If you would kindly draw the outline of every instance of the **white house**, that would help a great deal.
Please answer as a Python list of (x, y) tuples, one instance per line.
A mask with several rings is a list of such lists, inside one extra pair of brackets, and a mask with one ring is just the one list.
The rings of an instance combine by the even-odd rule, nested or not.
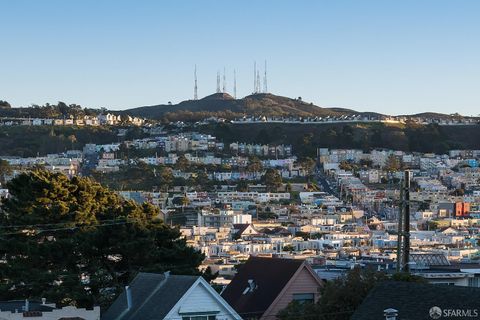
[(236, 320), (241, 318), (227, 302), (200, 276), (193, 276), (171, 275), (167, 272), (163, 274), (139, 273), (132, 282), (103, 315), (101, 320), (131, 320), (135, 319), (150, 320), (164, 319), (173, 320)]

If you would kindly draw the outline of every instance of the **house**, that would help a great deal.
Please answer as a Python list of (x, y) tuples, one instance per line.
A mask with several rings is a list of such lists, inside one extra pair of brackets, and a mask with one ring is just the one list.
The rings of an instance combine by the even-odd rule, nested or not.
[(0, 301), (0, 319), (18, 320), (25, 319), (47, 320), (60, 319), (72, 319), (95, 320), (100, 320), (100, 307), (95, 307), (92, 309), (77, 308), (72, 306), (68, 306), (58, 309), (54, 303), (47, 303), (45, 299), (41, 301), (18, 300), (10, 301)]
[[(480, 288), (461, 287), (455, 286), (425, 284), (412, 282), (390, 281), (385, 281), (374, 287), (354, 313), (350, 320), (375, 320), (380, 319), (401, 320), (406, 319), (411, 320), (448, 318), (457, 319), (467, 319), (478, 318), (480, 315), (479, 303), (480, 299)], [(385, 316), (390, 313), (390, 317)]]
[(266, 319), (270, 320), (275, 319), (278, 312), (285, 308), (290, 302), (295, 301), (305, 302), (309, 301), (314, 302), (319, 299), (319, 290), (324, 284), (307, 263), (303, 260), (272, 258), (263, 258), (251, 256), (247, 262), (240, 268), (238, 273), (222, 293), (222, 297), (240, 314), (246, 319)]
[(167, 319), (172, 320), (225, 320), (242, 319), (225, 301), (201, 276), (171, 275), (167, 272), (163, 274), (145, 273), (139, 273), (125, 290), (102, 316), (102, 320), (132, 320), (136, 319), (149, 320)]
[(250, 237), (254, 235), (258, 235), (260, 233), (250, 224), (233, 224), (233, 229), (232, 227), (233, 234), (234, 232), (233, 237), (234, 239), (238, 239), (246, 237)]

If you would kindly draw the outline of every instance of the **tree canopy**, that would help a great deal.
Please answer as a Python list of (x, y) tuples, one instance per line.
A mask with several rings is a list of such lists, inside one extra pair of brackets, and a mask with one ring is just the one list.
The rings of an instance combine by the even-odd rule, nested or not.
[(1, 159), (0, 160), (0, 184), (6, 183), (5, 182), (5, 176), (10, 175), (12, 172), (13, 171), (8, 161)]
[(61, 174), (44, 171), (36, 171), (19, 175), (7, 184), (11, 197), (3, 202), (0, 214), (0, 252), (3, 261), (0, 265), (0, 299), (5, 300), (23, 298), (46, 298), (61, 305), (70, 305), (89, 307), (93, 304), (107, 306), (120, 291), (121, 287), (129, 282), (139, 271), (150, 272), (170, 271), (183, 274), (199, 274), (197, 269), (203, 258), (202, 254), (187, 246), (178, 229), (171, 228), (158, 218), (159, 210), (148, 204), (139, 205), (123, 198), (87, 178), (74, 177), (70, 179)]
[[(389, 278), (385, 273), (379, 272), (372, 268), (364, 268), (356, 267), (339, 278), (331, 281), (327, 281), (320, 291), (321, 296), (317, 303), (303, 303), (293, 302), (286, 308), (279, 313), (278, 317), (282, 320), (304, 319), (321, 320), (348, 320), (365, 298), (373, 287)], [(424, 283), (426, 280), (418, 276), (402, 273), (392, 275), (391, 280), (397, 281), (418, 282)]]
[(271, 168), (267, 169), (262, 179), (266, 186), (268, 191), (271, 192), (276, 192), (278, 188), (282, 185), (282, 178), (278, 171), (275, 169), (269, 169)]

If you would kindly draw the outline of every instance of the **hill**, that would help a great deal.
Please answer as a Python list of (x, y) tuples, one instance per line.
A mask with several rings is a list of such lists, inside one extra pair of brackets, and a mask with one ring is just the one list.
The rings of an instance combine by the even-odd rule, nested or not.
[(406, 124), (402, 125), (378, 123), (339, 124), (327, 124), (319, 126), (305, 126), (293, 124), (272, 123), (252, 124), (234, 124), (225, 123), (221, 124), (211, 124), (200, 128), (201, 132), (211, 134), (228, 144), (235, 141), (250, 143), (279, 144), (292, 144), (295, 155), (316, 157), (316, 147), (332, 148), (361, 149), (366, 151), (374, 149), (380, 149), (384, 148), (409, 152), (433, 152), (442, 154), (454, 149), (480, 149), (480, 142), (477, 138), (480, 134), (480, 125), (462, 126), (450, 126)]
[(346, 109), (337, 109), (323, 108), (310, 103), (305, 102), (300, 99), (293, 99), (266, 93), (253, 94), (241, 99), (235, 99), (227, 93), (217, 93), (198, 100), (188, 100), (175, 104), (147, 106), (125, 110), (124, 113), (134, 116), (143, 117), (152, 119), (173, 121), (178, 120), (197, 120), (212, 116), (223, 117), (231, 119), (248, 115), (261, 116), (285, 116), (318, 117), (349, 115), (361, 113)]

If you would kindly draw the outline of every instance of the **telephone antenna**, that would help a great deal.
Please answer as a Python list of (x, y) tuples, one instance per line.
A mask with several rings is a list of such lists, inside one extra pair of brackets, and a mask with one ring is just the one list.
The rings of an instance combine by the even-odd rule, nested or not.
[(254, 75), (253, 73), (254, 77), (253, 76), (254, 80), (254, 88), (253, 93), (257, 93), (257, 83), (256, 78), (257, 74), (256, 67), (256, 61), (254, 61)]
[(226, 73), (225, 68), (224, 66), (223, 79), (223, 93), (226, 93)]
[(268, 92), (267, 81), (267, 62), (265, 59), (264, 75), (264, 93), (267, 93)]
[(198, 94), (197, 77), (197, 68), (195, 64), (194, 75), (194, 100), (198, 100)]
[(235, 100), (237, 98), (236, 89), (236, 71), (234, 68), (234, 83), (233, 86), (234, 84), (233, 92)]
[(217, 84), (216, 93), (220, 93), (220, 73), (221, 72), (217, 71)]
[(255, 93), (261, 93), (260, 77), (260, 70), (257, 70), (256, 82), (257, 82), (256, 86), (257, 88), (257, 92)]

